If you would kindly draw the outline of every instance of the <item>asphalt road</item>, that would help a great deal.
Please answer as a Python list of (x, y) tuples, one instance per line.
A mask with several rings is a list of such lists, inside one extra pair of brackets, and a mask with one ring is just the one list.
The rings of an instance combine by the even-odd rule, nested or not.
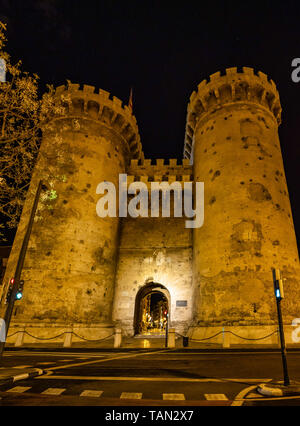
[[(156, 406), (181, 407), (214, 406), (300, 405), (300, 397), (263, 397), (256, 390), (258, 384), (275, 380), (282, 380), (281, 352), (258, 351), (260, 352), (218, 351), (203, 352), (191, 350), (152, 350), (120, 351), (40, 352), (31, 350), (13, 351), (5, 351), (2, 362), (2, 367), (26, 368), (33, 367), (43, 369), (45, 374), (37, 377), (0, 386), (1, 406), (87, 406), (124, 407), (137, 407)], [(287, 357), (290, 379), (300, 381), (300, 352), (289, 352)]]

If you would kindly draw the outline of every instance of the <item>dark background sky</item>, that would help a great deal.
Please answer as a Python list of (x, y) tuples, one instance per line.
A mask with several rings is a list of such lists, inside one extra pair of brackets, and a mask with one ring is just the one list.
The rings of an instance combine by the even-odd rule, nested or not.
[(42, 89), (47, 82), (58, 86), (68, 79), (74, 82), (89, 84), (107, 90), (127, 103), (131, 86), (133, 90), (134, 112), (137, 118), (145, 156), (156, 158), (182, 158), (186, 113), (189, 96), (201, 81), (214, 72), (233, 66), (248, 66), (266, 73), (275, 81), (280, 92), (283, 111), (283, 122), (280, 128), (280, 137), (298, 241), (300, 237), (300, 197), (298, 193), (299, 168), (300, 86), (291, 80), (292, 59), (300, 56), (300, 1), (286, 1), (279, 3), (265, 0), (256, 1), (176, 1), (88, 0), (0, 0), (0, 19), (8, 24), (8, 42), (7, 49), (15, 59), (22, 59), (25, 70), (40, 75)]

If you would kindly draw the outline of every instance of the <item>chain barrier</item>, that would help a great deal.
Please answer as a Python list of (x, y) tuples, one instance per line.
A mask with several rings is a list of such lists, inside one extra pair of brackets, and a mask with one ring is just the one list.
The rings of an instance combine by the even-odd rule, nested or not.
[[(212, 336), (206, 338), (200, 339), (195, 339), (189, 338), (189, 341), (193, 341), (198, 342), (212, 339), (212, 338), (216, 337), (221, 334), (229, 333), (241, 339), (246, 340), (252, 341), (257, 340), (262, 340), (267, 338), (278, 332), (278, 330), (273, 331), (273, 332), (266, 336), (258, 338), (248, 338), (241, 336), (238, 335), (233, 332), (228, 330), (223, 330), (225, 331), (221, 331)], [(183, 338), (187, 338), (189, 336), (184, 336), (176, 332), (175, 334)]]
[(91, 340), (92, 339), (87, 339), (81, 336), (80, 336), (74, 332), (68, 332), (71, 333), (77, 337), (85, 341), (94, 342), (99, 342), (107, 339), (110, 338), (115, 335), (115, 333), (105, 337), (101, 339)]
[[(19, 330), (6, 337), (9, 338), (19, 333), (23, 333), (37, 340), (53, 340), (63, 336), (64, 335), (70, 333), (82, 340), (90, 342), (98, 342), (103, 341), (112, 337), (116, 334), (115, 333), (100, 339), (88, 339), (83, 337), (79, 335), (73, 331), (67, 331), (55, 336), (48, 338), (44, 338), (31, 335), (30, 333), (24, 330)], [(206, 338), (198, 339), (189, 338), (187, 337), (189, 336), (184, 336), (179, 333), (175, 332), (176, 335), (183, 338), (187, 338), (191, 341), (198, 342), (209, 340), (216, 337), (221, 334), (229, 333), (236, 337), (244, 340), (253, 341), (263, 340), (279, 332), (278, 331), (278, 330), (273, 331), (273, 332), (266, 336), (258, 338), (248, 338), (241, 336), (240, 336), (233, 332), (224, 330), (219, 332), (212, 336)]]
[(116, 334), (112, 334), (101, 339), (92, 340), (84, 338), (85, 337), (80, 336), (73, 331), (67, 331), (60, 334), (59, 335), (48, 338), (44, 338), (31, 335), (30, 333), (24, 330), (19, 330), (6, 337), (9, 338), (19, 333), (23, 333), (26, 334), (31, 337), (38, 340), (52, 340), (61, 337), (66, 334), (70, 334), (70, 333), (74, 335), (82, 340), (93, 342), (99, 342), (105, 340), (114, 336)]

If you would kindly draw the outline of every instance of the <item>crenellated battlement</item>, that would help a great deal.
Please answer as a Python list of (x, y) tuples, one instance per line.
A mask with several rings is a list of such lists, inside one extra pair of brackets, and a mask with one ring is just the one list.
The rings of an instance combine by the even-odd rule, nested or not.
[(258, 104), (273, 116), (277, 124), (281, 124), (281, 107), (279, 95), (275, 84), (273, 80), (268, 78), (268, 76), (260, 71), (256, 73), (253, 68), (245, 67), (240, 71), (235, 67), (225, 69), (225, 74), (221, 74), (220, 71), (210, 75), (209, 80), (203, 80), (198, 86), (198, 90), (193, 92), (190, 98), (187, 110), (187, 115), (186, 130), (184, 152), (184, 158), (190, 158), (192, 153), (193, 137), (196, 125), (199, 120), (206, 115), (219, 109), (223, 106), (227, 104), (242, 102)]
[(82, 117), (99, 121), (105, 125), (111, 127), (123, 137), (127, 142), (132, 158), (137, 159), (143, 158), (142, 147), (136, 119), (132, 113), (132, 110), (119, 99), (103, 89), (95, 90), (97, 89), (93, 86), (70, 83), (67, 85), (63, 85), (56, 88), (55, 95), (64, 106), (65, 114), (73, 118)]
[(135, 159), (131, 161), (127, 171), (128, 175), (132, 175), (135, 181), (142, 181), (146, 183), (155, 181), (159, 182), (163, 181), (167, 181), (171, 183), (175, 181), (191, 181), (193, 176), (192, 177), (193, 170), (188, 159), (179, 160), (175, 159), (167, 159), (169, 160), (161, 159), (145, 159), (137, 160)]
[[(154, 182), (168, 182), (170, 185), (174, 182), (180, 182), (182, 186), (184, 182), (193, 182), (193, 175), (189, 174), (187, 175), (167, 175), (169, 176), (161, 175), (155, 175), (153, 178), (149, 176), (144, 176), (128, 175), (127, 178), (127, 185), (129, 186), (131, 183), (136, 182), (142, 182), (146, 184), (148, 189), (152, 188), (151, 187), (151, 183)], [(183, 190), (183, 185), (182, 188)]]

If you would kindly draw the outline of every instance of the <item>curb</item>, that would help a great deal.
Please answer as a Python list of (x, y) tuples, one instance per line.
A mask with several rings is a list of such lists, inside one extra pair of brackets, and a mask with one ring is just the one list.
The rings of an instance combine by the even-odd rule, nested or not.
[[(134, 347), (128, 347), (124, 346), (119, 348), (97, 347), (92, 347), (74, 346), (66, 348), (62, 347), (36, 346), (24, 346), (20, 347), (10, 346), (5, 347), (5, 351), (10, 352), (27, 351), (58, 352), (105, 352), (109, 351), (113, 352), (136, 351), (152, 351), (168, 349), (177, 352), (182, 352), (187, 353), (190, 351), (202, 353), (210, 352), (221, 353), (233, 353), (237, 352), (254, 353), (266, 352), (273, 353), (279, 353), (281, 352), (280, 348), (211, 348), (195, 348), (191, 347), (183, 348), (176, 348), (154, 347), (150, 348)], [(300, 352), (300, 347), (298, 348), (287, 348), (288, 353), (296, 352)]]
[(23, 380), (24, 380), (38, 376), (44, 374), (44, 370), (37, 368), (25, 373), (21, 373), (14, 376), (12, 376), (2, 379), (0, 377), (0, 387), (4, 385), (11, 385), (18, 381)]
[(266, 383), (264, 383), (257, 386), (257, 391), (261, 394), (265, 396), (281, 397), (284, 396), (299, 396), (300, 398), (300, 383), (298, 382), (292, 382), (290, 385), (286, 386), (283, 385), (283, 382), (273, 382), (265, 384)]

